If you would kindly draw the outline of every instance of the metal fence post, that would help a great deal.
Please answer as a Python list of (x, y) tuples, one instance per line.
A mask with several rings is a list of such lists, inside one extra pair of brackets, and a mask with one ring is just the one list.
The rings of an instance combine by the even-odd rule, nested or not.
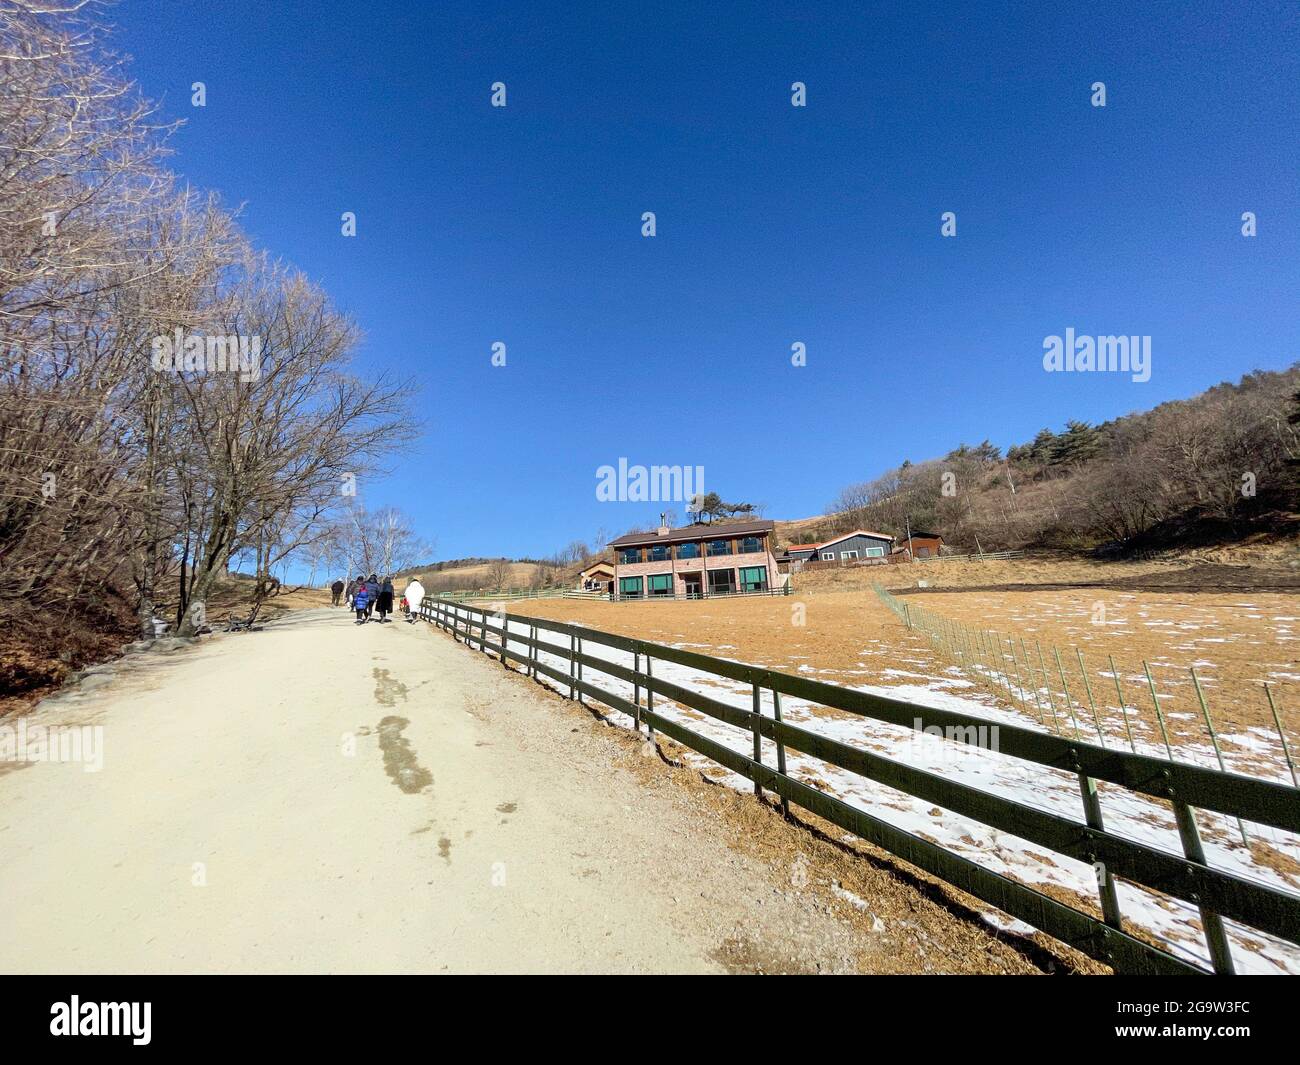
[[(1201, 906), (1199, 911), (1206, 941), (1215, 973), (1222, 975), (1233, 975), (1235, 970), (1230, 947), (1221, 917)], [(1172, 803), (1184, 852), (1188, 860), (1203, 865), (1207, 864), (1193, 809), (1185, 803), (1175, 800)]]

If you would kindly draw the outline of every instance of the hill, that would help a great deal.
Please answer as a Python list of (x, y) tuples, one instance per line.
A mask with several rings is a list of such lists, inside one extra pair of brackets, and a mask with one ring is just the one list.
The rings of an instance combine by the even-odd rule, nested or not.
[(1027, 548), (1097, 549), (1113, 554), (1227, 543), (1252, 535), (1291, 535), (1300, 527), (1300, 362), (1279, 372), (1257, 372), (1194, 396), (1096, 425), (1071, 420), (1060, 433), (1044, 428), (1033, 440), (1002, 451), (987, 440), (973, 447), (964, 443), (940, 458), (917, 463), (907, 461), (872, 481), (851, 485), (834, 501), (824, 519), (798, 523), (799, 533), (815, 540), (858, 526), (901, 535), (907, 527), (940, 533), (948, 543), (970, 551)]

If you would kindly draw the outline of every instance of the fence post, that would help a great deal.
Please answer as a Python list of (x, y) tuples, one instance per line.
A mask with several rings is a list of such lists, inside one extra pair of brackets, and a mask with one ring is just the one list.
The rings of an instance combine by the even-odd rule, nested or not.
[(580, 705), (585, 705), (581, 688), (583, 677), (583, 665), (581, 658), (583, 651), (583, 642), (581, 636), (577, 636), (577, 652), (578, 656), (577, 667), (577, 679), (578, 683), (577, 692), (577, 700)]
[[(1107, 925), (1122, 932), (1122, 917), (1113, 878), (1104, 864), (1097, 863), (1095, 855), (1089, 855), (1097, 875), (1099, 895), (1104, 918)], [(1081, 773), (1079, 779), (1086, 821), (1089, 827), (1098, 831), (1104, 831), (1104, 820), (1100, 804), (1096, 780)]]
[[(646, 710), (653, 713), (654, 699), (654, 693), (651, 684), (653, 679), (652, 664), (652, 660), (648, 652), (646, 654), (646, 675), (647, 679), (646, 694)], [(648, 719), (646, 723), (648, 740), (653, 743), (654, 737), (654, 728), (652, 723)]]
[[(777, 768), (780, 775), (785, 776), (787, 772), (786, 767), (786, 757), (784, 745), (778, 734), (777, 743)], [(783, 721), (780, 693), (774, 686), (772, 689), (775, 721), (779, 723)], [(783, 817), (789, 818), (789, 798), (783, 794), (780, 799)]]
[[(1230, 948), (1221, 917), (1217, 914), (1200, 905), (1199, 910), (1204, 933), (1215, 973), (1221, 975), (1232, 975), (1235, 971)], [(1172, 803), (1184, 852), (1188, 860), (1204, 866), (1207, 864), (1194, 813), (1191, 807), (1175, 799)]]
[(634, 650), (634, 731), (640, 734), (640, 683), (639, 679), (641, 666), (640, 661), (641, 656), (639, 650)]
[[(753, 757), (758, 766), (762, 767), (761, 730), (761, 690), (756, 678), (752, 682), (752, 715)], [(754, 794), (761, 800), (763, 792), (757, 773), (754, 782)]]
[(575, 699), (575, 673), (576, 669), (575, 654), (575, 635), (570, 631), (568, 669), (570, 681), (569, 688), (569, 700)]

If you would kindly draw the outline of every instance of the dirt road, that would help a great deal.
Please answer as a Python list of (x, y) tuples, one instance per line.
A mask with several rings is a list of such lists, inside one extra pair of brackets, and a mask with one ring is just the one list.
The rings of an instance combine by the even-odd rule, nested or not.
[[(832, 908), (790, 889), (789, 872), (735, 852), (713, 817), (684, 799), (680, 787), (649, 787), (626, 761), (628, 737), (462, 647), (421, 624), (354, 625), (342, 609), (289, 614), (258, 633), (217, 637), (169, 654), (147, 653), (126, 660), (86, 689), (42, 704), (27, 723), (102, 726), (102, 766), (0, 763), (0, 968), (6, 972), (237, 971), (853, 971), (871, 956), (894, 957), (899, 953)], [(908, 914), (931, 908), (964, 931), (953, 959), (975, 952), (990, 959), (985, 971), (1033, 971), (1016, 953), (946, 913), (909, 887)]]

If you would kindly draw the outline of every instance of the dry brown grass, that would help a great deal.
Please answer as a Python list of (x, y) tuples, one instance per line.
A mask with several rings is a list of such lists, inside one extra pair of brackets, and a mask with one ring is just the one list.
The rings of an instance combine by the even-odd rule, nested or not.
[[(1229, 768), (1284, 778), (1286, 771), (1262, 683), (1270, 682), (1294, 756), (1300, 754), (1300, 596), (1293, 587), (1300, 573), (1289, 565), (1293, 544), (1243, 551), (1226, 564), (1220, 555), (1184, 557), (1175, 560), (1115, 563), (1049, 557), (981, 563), (950, 562), (848, 569), (796, 576), (794, 596), (682, 602), (611, 603), (602, 601), (526, 600), (510, 604), (511, 612), (578, 621), (594, 628), (703, 651), (850, 686), (923, 684), (955, 663), (922, 632), (910, 631), (870, 590), (873, 578), (893, 586), (905, 601), (970, 627), (1012, 636), (1018, 658), (1006, 657), (1010, 697), (1001, 682), (983, 681), (983, 697), (1038, 721), (1052, 727), (1047, 688), (1056, 704), (1056, 727), (1096, 739), (1094, 720), (1075, 648), (1082, 652), (1092, 695), (1109, 744), (1126, 744), (1126, 731), (1107, 657), (1115, 657), (1130, 721), (1139, 744), (1162, 744), (1142, 664), (1149, 663), (1172, 744), (1180, 758), (1214, 764), (1205, 723), (1188, 668), (1196, 667)], [(1066, 678), (1061, 684), (1052, 647), (1059, 647)], [(1042, 648), (1048, 675), (1039, 674), (1035, 642)], [(1044, 689), (1038, 702), (1031, 695), (1035, 683)]]

